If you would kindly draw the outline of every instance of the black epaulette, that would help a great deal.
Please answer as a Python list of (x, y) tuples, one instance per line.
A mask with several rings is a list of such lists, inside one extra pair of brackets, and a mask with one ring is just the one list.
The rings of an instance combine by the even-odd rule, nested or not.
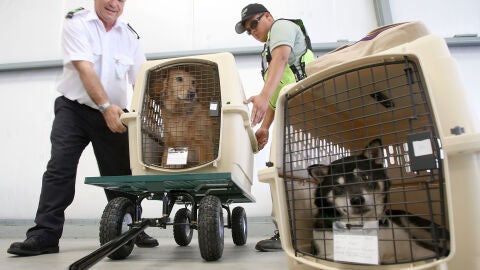
[(137, 36), (137, 39), (141, 39), (140, 38), (138, 34), (128, 22), (127, 24), (128, 28)]
[(65, 17), (65, 18), (69, 19), (73, 18), (74, 14), (80, 11), (84, 10), (84, 8), (82, 7), (78, 7), (80, 8), (77, 8), (71, 11), (69, 11)]

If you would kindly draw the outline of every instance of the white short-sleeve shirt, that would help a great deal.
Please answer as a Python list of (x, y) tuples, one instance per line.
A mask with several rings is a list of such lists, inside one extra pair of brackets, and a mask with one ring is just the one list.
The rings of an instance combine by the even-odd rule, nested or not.
[(72, 18), (66, 18), (63, 28), (62, 48), (63, 54), (63, 73), (57, 88), (59, 92), (69, 99), (78, 101), (80, 104), (84, 104), (94, 108), (98, 108), (89, 96), (80, 79), (79, 74), (73, 65), (72, 61), (84, 60), (93, 63), (94, 69), (100, 80), (109, 98), (110, 103), (115, 104), (122, 108), (126, 108), (127, 104), (127, 94), (128, 84), (134, 83), (141, 64), (146, 60), (143, 52), (142, 52), (137, 34), (132, 31), (126, 23), (118, 19), (115, 25), (110, 31), (106, 31), (103, 24), (94, 11), (84, 10), (76, 13)]

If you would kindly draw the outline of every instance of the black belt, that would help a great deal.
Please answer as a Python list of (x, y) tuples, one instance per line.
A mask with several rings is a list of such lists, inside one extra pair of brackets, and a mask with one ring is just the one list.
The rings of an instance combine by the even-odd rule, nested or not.
[(73, 104), (71, 105), (80, 106), (82, 108), (88, 109), (96, 111), (100, 112), (99, 111), (98, 109), (95, 109), (87, 105), (79, 103), (77, 100), (71, 100), (64, 96), (61, 96), (62, 99), (67, 102)]

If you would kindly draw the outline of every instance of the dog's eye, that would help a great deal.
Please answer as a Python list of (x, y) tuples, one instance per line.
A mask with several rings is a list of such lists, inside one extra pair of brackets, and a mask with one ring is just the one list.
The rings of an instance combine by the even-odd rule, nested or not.
[(339, 185), (333, 187), (333, 191), (334, 195), (342, 195), (344, 192), (344, 187)]
[(176, 77), (176, 81), (179, 82), (183, 82), (183, 77)]
[(377, 183), (374, 181), (370, 181), (372, 182), (368, 182), (368, 187), (372, 189), (378, 188), (377, 187)]
[(364, 181), (368, 181), (369, 180), (369, 176), (366, 174), (362, 174), (362, 178)]

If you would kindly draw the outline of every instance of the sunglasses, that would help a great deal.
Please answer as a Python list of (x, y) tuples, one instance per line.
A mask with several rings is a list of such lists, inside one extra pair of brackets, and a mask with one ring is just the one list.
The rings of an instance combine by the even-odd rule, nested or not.
[(264, 15), (266, 13), (263, 13), (255, 19), (250, 23), (250, 27), (246, 29), (248, 35), (251, 35), (251, 32), (257, 27), (259, 22)]

